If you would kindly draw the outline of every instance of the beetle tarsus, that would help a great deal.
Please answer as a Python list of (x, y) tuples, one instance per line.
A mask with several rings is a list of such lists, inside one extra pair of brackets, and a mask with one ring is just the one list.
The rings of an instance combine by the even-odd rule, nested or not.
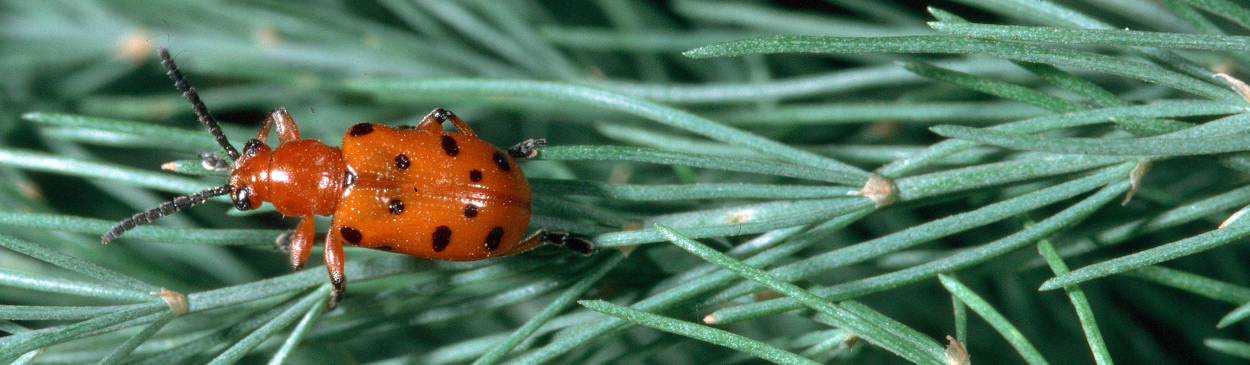
[(561, 232), (543, 232), (543, 241), (552, 244), (558, 245), (585, 256), (593, 255), (599, 251), (591, 241), (579, 238), (569, 233)]
[(434, 131), (442, 131), (442, 122), (451, 121), (453, 125), (459, 133), (465, 136), (477, 138), (475, 134), (467, 123), (450, 111), (442, 108), (436, 108), (427, 115), (414, 129)]
[(429, 117), (436, 119), (439, 122), (445, 121), (453, 114), (449, 111), (445, 109), (441, 108), (437, 108), (429, 113)]
[(285, 253), (289, 253), (291, 247), (292, 237), (295, 232), (292, 231), (280, 234), (275, 240), (274, 248), (274, 252)]
[(345, 291), (345, 278), (341, 277), (332, 277), (331, 280), (333, 287), (326, 305), (326, 310), (330, 310), (335, 309), (342, 299)]
[(231, 167), (231, 163), (214, 153), (208, 152), (203, 152), (198, 155), (204, 168), (213, 171), (228, 171)]
[(512, 147), (507, 150), (508, 154), (515, 159), (530, 159), (535, 157), (539, 154), (536, 148), (547, 145), (545, 139), (531, 139), (522, 142)]

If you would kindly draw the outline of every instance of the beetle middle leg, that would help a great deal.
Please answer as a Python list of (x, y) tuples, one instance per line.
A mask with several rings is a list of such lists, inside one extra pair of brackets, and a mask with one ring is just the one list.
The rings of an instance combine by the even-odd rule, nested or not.
[(292, 267), (297, 270), (301, 269), (305, 264), (310, 253), (315, 232), (314, 224), (314, 220), (312, 216), (307, 216), (302, 218), (295, 230), (290, 234), (288, 247), (290, 255), (290, 262)]

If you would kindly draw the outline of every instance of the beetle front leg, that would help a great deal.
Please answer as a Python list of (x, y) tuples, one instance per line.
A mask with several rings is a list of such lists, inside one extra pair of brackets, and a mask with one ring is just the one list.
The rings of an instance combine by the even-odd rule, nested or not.
[(345, 289), (344, 257), (341, 237), (333, 227), (326, 235), (324, 251), (324, 259), (333, 289), (326, 305), (327, 310), (335, 308), (343, 296)]
[(272, 110), (270, 114), (266, 119), (261, 129), (259, 130), (257, 139), (263, 141), (267, 138), (270, 126), (274, 126), (278, 135), (280, 143), (284, 143), (299, 140), (300, 136), (296, 123), (284, 107), (279, 107)]
[(259, 146), (265, 144), (272, 126), (276, 128), (279, 139), (279, 144), (300, 140), (299, 132), (295, 122), (284, 107), (279, 107), (272, 110), (265, 120), (258, 132), (256, 138), (247, 141), (244, 146), (245, 158), (248, 152), (253, 150)]
[(290, 237), (289, 249), (291, 266), (296, 270), (303, 269), (312, 248), (315, 231), (314, 226), (314, 220), (312, 216), (307, 216), (302, 218), (300, 222)]
[(217, 171), (229, 171), (232, 163), (222, 158), (215, 153), (207, 152), (203, 152), (198, 154), (203, 166), (206, 170)]

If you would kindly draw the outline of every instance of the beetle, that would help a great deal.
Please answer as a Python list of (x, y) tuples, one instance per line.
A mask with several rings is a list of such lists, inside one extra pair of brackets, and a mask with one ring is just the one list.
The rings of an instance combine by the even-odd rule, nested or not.
[[(193, 87), (188, 84), (165, 47), (157, 51), (164, 67), (195, 113), (233, 162), (227, 184), (178, 198), (121, 221), (101, 237), (105, 244), (129, 230), (219, 195), (229, 195), (236, 210), (251, 210), (269, 201), (281, 214), (302, 218), (292, 233), (284, 238), (292, 267), (302, 269), (310, 253), (315, 233), (313, 215), (332, 216), (332, 221), (324, 242), (324, 259), (333, 289), (327, 307), (333, 309), (342, 297), (345, 287), (343, 244), (433, 259), (455, 261), (468, 261), (518, 254), (544, 243), (557, 244), (586, 255), (596, 252), (592, 243), (569, 234), (540, 230), (525, 237), (531, 214), (531, 194), (527, 179), (515, 160), (535, 157), (544, 140), (528, 140), (504, 151), (478, 138), (464, 121), (446, 109), (435, 109), (416, 126), (391, 127), (372, 123), (355, 124), (346, 132), (340, 149), (312, 139), (301, 139), (296, 123), (283, 106), (270, 112), (254, 139), (248, 140), (240, 153), (229, 142)], [(280, 142), (275, 149), (265, 143), (272, 127)], [(451, 121), (457, 133), (443, 132), (442, 122)], [(223, 163), (212, 154), (203, 154), (207, 161)]]

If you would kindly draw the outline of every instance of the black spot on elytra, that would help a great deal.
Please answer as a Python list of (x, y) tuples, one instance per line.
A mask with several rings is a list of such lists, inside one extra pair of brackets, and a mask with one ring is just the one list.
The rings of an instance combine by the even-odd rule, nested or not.
[(394, 162), (396, 167), (400, 169), (407, 169), (410, 165), (410, 160), (406, 155), (400, 154), (395, 157)]
[(393, 251), (393, 247), (388, 245), (383, 245), (381, 246), (375, 247), (375, 249), (386, 251)]
[(363, 237), (360, 231), (351, 227), (341, 227), (340, 230), (340, 234), (344, 240), (353, 245), (358, 245), (361, 241)]
[(489, 232), (485, 240), (485, 246), (487, 250), (492, 251), (498, 249), (501, 243), (504, 232), (503, 228), (497, 226)]
[(446, 154), (453, 157), (457, 155), (459, 150), (457, 143), (453, 137), (447, 135), (443, 135), (441, 141), (441, 145)]
[(482, 180), (482, 175), (481, 171), (477, 170), (471, 170), (469, 176), (470, 180), (474, 182), (478, 182)]
[(467, 218), (473, 218), (477, 216), (478, 212), (478, 207), (473, 204), (469, 204), (465, 206), (464, 211), (464, 216)]
[(374, 126), (369, 123), (360, 123), (355, 125), (350, 128), (349, 133), (353, 137), (358, 137), (366, 135), (374, 131)]
[(419, 192), (419, 188), (415, 187), (414, 186), (413, 191), (414, 193), (418, 193)]
[(505, 171), (510, 171), (510, 164), (505, 154), (500, 151), (495, 151), (492, 157), (495, 163), (496, 163), (500, 170)]
[(433, 250), (436, 252), (440, 252), (445, 249), (450, 242), (452, 232), (450, 228), (446, 226), (438, 226), (433, 234)]
[(404, 204), (402, 200), (395, 198), (397, 199), (391, 199), (388, 204), (391, 214), (398, 215), (404, 211)]

